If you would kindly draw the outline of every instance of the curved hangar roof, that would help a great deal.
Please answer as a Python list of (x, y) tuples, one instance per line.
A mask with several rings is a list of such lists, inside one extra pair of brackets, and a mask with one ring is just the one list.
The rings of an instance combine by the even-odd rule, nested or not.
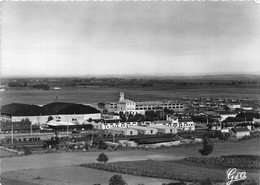
[(32, 116), (47, 115), (66, 114), (87, 114), (100, 113), (100, 111), (90, 106), (88, 106), (80, 104), (69, 103), (61, 102), (55, 102), (53, 103), (47, 104), (42, 107), (35, 105), (24, 104), (14, 103), (2, 106), (1, 108), (1, 112), (5, 113), (10, 114), (13, 116)]

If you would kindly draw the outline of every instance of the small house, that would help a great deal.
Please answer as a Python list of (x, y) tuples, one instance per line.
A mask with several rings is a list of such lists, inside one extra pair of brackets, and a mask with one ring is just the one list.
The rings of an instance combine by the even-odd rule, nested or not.
[(169, 133), (173, 133), (173, 134), (177, 133), (177, 129), (178, 128), (174, 127), (167, 126), (159, 125), (152, 124), (149, 126), (148, 127), (154, 128), (158, 130), (158, 133), (169, 134)]
[(232, 128), (230, 131), (232, 136), (233, 136), (238, 139), (242, 138), (246, 136), (250, 136), (250, 130), (247, 128)]
[(142, 126), (133, 126), (129, 128), (131, 128), (137, 130), (139, 136), (140, 135), (150, 135), (155, 134), (159, 131), (155, 128), (148, 127)]
[(138, 135), (138, 131), (136, 129), (130, 128), (125, 128), (112, 127), (111, 129), (110, 127), (107, 131), (112, 134), (115, 135), (123, 135), (125, 136)]

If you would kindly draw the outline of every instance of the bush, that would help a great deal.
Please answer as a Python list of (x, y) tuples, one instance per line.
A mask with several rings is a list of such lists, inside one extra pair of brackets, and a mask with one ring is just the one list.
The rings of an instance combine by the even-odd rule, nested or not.
[(127, 184), (124, 180), (121, 175), (114, 175), (110, 178), (109, 183), (109, 185), (127, 185)]
[(105, 163), (109, 160), (108, 156), (104, 153), (101, 153), (97, 159), (97, 161)]
[(161, 185), (186, 185), (186, 183), (182, 182), (174, 182), (176, 183), (172, 182), (170, 183), (166, 184), (168, 183), (164, 183)]
[(206, 158), (200, 157), (202, 158), (195, 157), (185, 158), (184, 161), (186, 161), (198, 163), (202, 164), (215, 165), (225, 167), (239, 168), (246, 169), (260, 169), (260, 158), (259, 156), (249, 155), (228, 155), (230, 156), (212, 157)]
[(252, 180), (242, 180), (244, 181), (240, 181), (232, 182), (232, 185), (258, 185), (260, 184)]
[(203, 141), (202, 145), (203, 143), (203, 148), (198, 151), (202, 154), (200, 155), (202, 155), (205, 156), (203, 155), (208, 156), (211, 152), (212, 154), (213, 148), (213, 144), (211, 143), (210, 142), (208, 138), (204, 138)]
[(30, 148), (26, 147), (24, 149), (23, 147), (24, 153), (25, 155), (29, 155), (33, 153), (32, 152)]
[(206, 179), (202, 181), (201, 180), (200, 185), (213, 185), (212, 181), (210, 179)]

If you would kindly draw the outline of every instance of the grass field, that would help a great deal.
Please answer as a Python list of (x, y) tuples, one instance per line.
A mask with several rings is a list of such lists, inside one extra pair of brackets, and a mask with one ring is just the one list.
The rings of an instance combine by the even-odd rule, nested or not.
[[(77, 152), (73, 153), (65, 153), (35, 154), (27, 156), (1, 158), (2, 176), (11, 179), (19, 180), (23, 182), (27, 180), (32, 183), (41, 184), (88, 184), (89, 181), (91, 185), (95, 183), (107, 184), (108, 180), (114, 173), (100, 170), (96, 170), (74, 166), (84, 163), (91, 163), (96, 162), (96, 159), (100, 152)], [(175, 162), (185, 157), (201, 157), (198, 150), (202, 146), (193, 146), (195, 147), (179, 148), (180, 147), (170, 148), (172, 147), (155, 150), (140, 150), (120, 151), (110, 152), (104, 151), (109, 157), (109, 162), (114, 163), (120, 162), (120, 164), (129, 165), (135, 164), (144, 167), (145, 165), (143, 161), (148, 161), (147, 166), (156, 164), (157, 167), (164, 166), (168, 169), (165, 173), (173, 173), (174, 168), (174, 175), (182, 175), (186, 173), (187, 178), (192, 174), (196, 176), (197, 173), (205, 174), (207, 178), (209, 173), (218, 175), (218, 180), (221, 180), (225, 176), (226, 168), (216, 168), (206, 167), (202, 165), (194, 164), (188, 163), (190, 164)], [(210, 156), (216, 156), (236, 154), (246, 154), (259, 155), (259, 138), (254, 139), (233, 143), (216, 143), (213, 152)], [(146, 185), (161, 185), (163, 180), (159, 179), (155, 180), (150, 178), (131, 176), (124, 176), (124, 179), (132, 185), (137, 185), (144, 181)], [(249, 176), (255, 177), (255, 173), (248, 171)], [(136, 161), (134, 162), (125, 162), (127, 161)], [(169, 183), (169, 180), (164, 181)]]
[[(103, 164), (98, 163), (94, 164), (87, 164), (82, 166), (98, 169), (115, 172), (116, 173), (120, 173), (136, 175), (158, 178), (163, 178), (167, 179), (184, 181), (189, 182), (199, 182), (206, 179), (209, 179), (214, 182), (225, 182), (226, 178), (226, 172), (229, 168), (223, 168), (217, 167), (213, 165), (209, 166), (202, 165), (195, 163), (183, 163), (180, 161), (165, 161), (147, 160), (145, 161), (119, 162), (115, 163)], [(258, 177), (260, 170), (251, 171), (253, 170), (248, 171), (244, 169), (247, 175), (247, 179), (257, 181)]]
[(59, 91), (50, 90), (46, 91), (42, 90), (10, 89), (4, 92), (1, 92), (1, 100), (3, 105), (16, 102), (17, 103), (40, 104), (44, 104), (56, 101), (60, 101), (77, 103), (92, 104), (90, 103), (118, 101), (119, 92), (125, 92), (125, 98), (134, 100), (135, 101), (141, 101), (164, 100), (175, 100), (180, 99), (183, 97), (212, 97), (235, 98), (260, 99), (260, 88), (256, 86), (242, 86), (236, 87), (224, 86), (191, 86), (185, 87), (181, 86), (174, 86), (172, 87), (117, 87), (113, 88), (109, 87), (70, 87), (64, 88)]
[[(52, 185), (89, 185), (98, 184), (107, 185), (111, 177), (116, 173), (104, 171), (81, 167), (75, 166), (70, 167), (60, 168), (49, 168), (29, 170), (11, 172), (3, 174), (5, 177), (12, 178), (16, 177), (20, 181), (28, 182), (40, 185), (47, 185), (45, 184)], [(163, 183), (167, 183), (172, 182), (171, 180), (161, 179), (129, 175), (122, 175), (125, 181), (130, 185), (136, 185), (140, 184), (151, 185), (160, 185)], [(20, 185), (25, 185), (24, 183)]]
[(5, 157), (16, 156), (17, 154), (12, 152), (6, 151), (8, 150), (0, 149), (0, 157)]
[[(85, 167), (88, 167), (121, 173), (131, 174), (157, 178), (164, 178), (173, 180), (188, 181), (199, 181), (204, 180), (208, 178), (216, 182), (224, 182), (226, 179), (226, 172), (229, 168), (220, 166), (212, 165), (199, 164), (195, 162), (188, 162), (184, 160), (177, 161), (147, 160), (142, 161), (120, 162), (115, 162), (104, 165), (102, 164), (86, 164)], [(255, 138), (253, 139), (244, 141), (236, 142), (215, 143), (213, 153), (209, 156), (217, 156), (238, 154), (259, 155), (260, 148), (259, 143), (259, 138)], [(191, 146), (187, 147), (163, 148), (157, 151), (161, 153), (165, 153), (169, 154), (172, 153), (172, 155), (186, 157), (201, 157), (198, 150), (202, 146)], [(249, 169), (242, 169), (247, 171), (247, 179), (257, 181), (258, 177), (260, 171), (256, 169), (255, 170)]]
[[(214, 144), (214, 149), (210, 156), (232, 155), (244, 154), (253, 155), (260, 155), (260, 138), (258, 137), (253, 139), (236, 142), (219, 142)], [(165, 153), (169, 154), (170, 153), (176, 156), (189, 157), (199, 157), (201, 156), (198, 150), (203, 147), (201, 146), (196, 145), (192, 146), (192, 145), (188, 147), (173, 147), (158, 149), (152, 149), (161, 153)]]

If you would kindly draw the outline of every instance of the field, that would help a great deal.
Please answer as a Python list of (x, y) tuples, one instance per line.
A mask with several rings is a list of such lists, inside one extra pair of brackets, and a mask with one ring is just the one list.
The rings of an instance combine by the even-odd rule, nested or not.
[(17, 155), (18, 154), (16, 154), (12, 152), (10, 152), (1, 148), (0, 151), (0, 155), (1, 159), (3, 157), (9, 157)]
[[(199, 182), (206, 179), (210, 179), (214, 182), (224, 182), (226, 179), (226, 171), (229, 169), (227, 168), (211, 165), (202, 165), (195, 163), (182, 163), (182, 161), (165, 161), (149, 160), (144, 161), (121, 162), (105, 164), (95, 163), (83, 165), (82, 166), (91, 168), (104, 170), (119, 173), (137, 175), (149, 177), (170, 179), (172, 180), (176, 180), (192, 182)], [(254, 171), (245, 169), (247, 175), (247, 179), (256, 181), (258, 177), (259, 169)]]
[(0, 92), (2, 104), (3, 105), (11, 103), (46, 104), (55, 101), (60, 101), (77, 103), (90, 104), (102, 102), (118, 101), (119, 92), (125, 92), (125, 98), (130, 99), (136, 101), (143, 101), (166, 100), (178, 100), (183, 98), (181, 97), (211, 97), (234, 98), (245, 98), (251, 100), (255, 100), (260, 98), (260, 88), (256, 86), (241, 86), (237, 87), (227, 86), (189, 86), (185, 87), (181, 86), (163, 87), (117, 87), (113, 88), (109, 87), (66, 87), (59, 91), (52, 90), (48, 90), (16, 89), (6, 89), (8, 91)]
[[(7, 177), (11, 177), (16, 176), (21, 181), (29, 182), (34, 183), (40, 185), (47, 185), (45, 184), (54, 185), (79, 185), (108, 184), (109, 179), (116, 173), (98, 170), (76, 166), (61, 168), (50, 168), (31, 170), (18, 171), (14, 172), (7, 173), (3, 176)], [(150, 178), (137, 176), (127, 175), (122, 175), (125, 181), (130, 185), (136, 185), (140, 184), (151, 185), (160, 185), (163, 183), (171, 182), (171, 180)]]
[[(27, 156), (22, 156), (3, 158), (1, 160), (2, 174), (1, 176), (6, 178), (40, 184), (88, 184), (86, 181), (91, 185), (98, 182), (102, 184), (107, 184), (108, 179), (115, 173), (110, 172), (85, 168), (77, 166), (84, 163), (94, 163), (100, 152), (73, 152), (71, 153), (60, 153), (38, 154), (34, 154)], [(137, 165), (144, 166), (142, 161), (148, 161), (149, 166), (154, 164), (158, 167), (166, 162), (166, 167), (170, 169), (169, 172), (173, 169), (178, 169), (174, 172), (178, 174), (180, 173), (178, 171), (186, 173), (186, 178), (191, 174), (197, 173), (208, 174), (209, 171), (217, 175), (219, 181), (223, 178), (227, 169), (225, 168), (214, 168), (202, 166), (203, 165), (182, 163), (176, 162), (185, 157), (201, 157), (198, 150), (202, 146), (192, 146), (190, 147), (181, 147), (144, 150), (115, 151), (113, 152), (104, 151), (109, 157), (109, 163), (114, 163), (121, 162), (126, 165)], [(259, 155), (259, 138), (233, 143), (216, 143), (213, 152), (210, 156), (216, 156), (238, 154), (242, 154)], [(128, 176), (124, 175), (124, 179), (134, 185), (144, 181), (146, 185), (160, 185), (163, 181), (162, 179), (156, 180), (144, 177)], [(247, 171), (249, 175), (254, 178), (256, 172)], [(130, 163), (125, 161), (137, 161)], [(168, 182), (169, 180), (164, 181)]]

